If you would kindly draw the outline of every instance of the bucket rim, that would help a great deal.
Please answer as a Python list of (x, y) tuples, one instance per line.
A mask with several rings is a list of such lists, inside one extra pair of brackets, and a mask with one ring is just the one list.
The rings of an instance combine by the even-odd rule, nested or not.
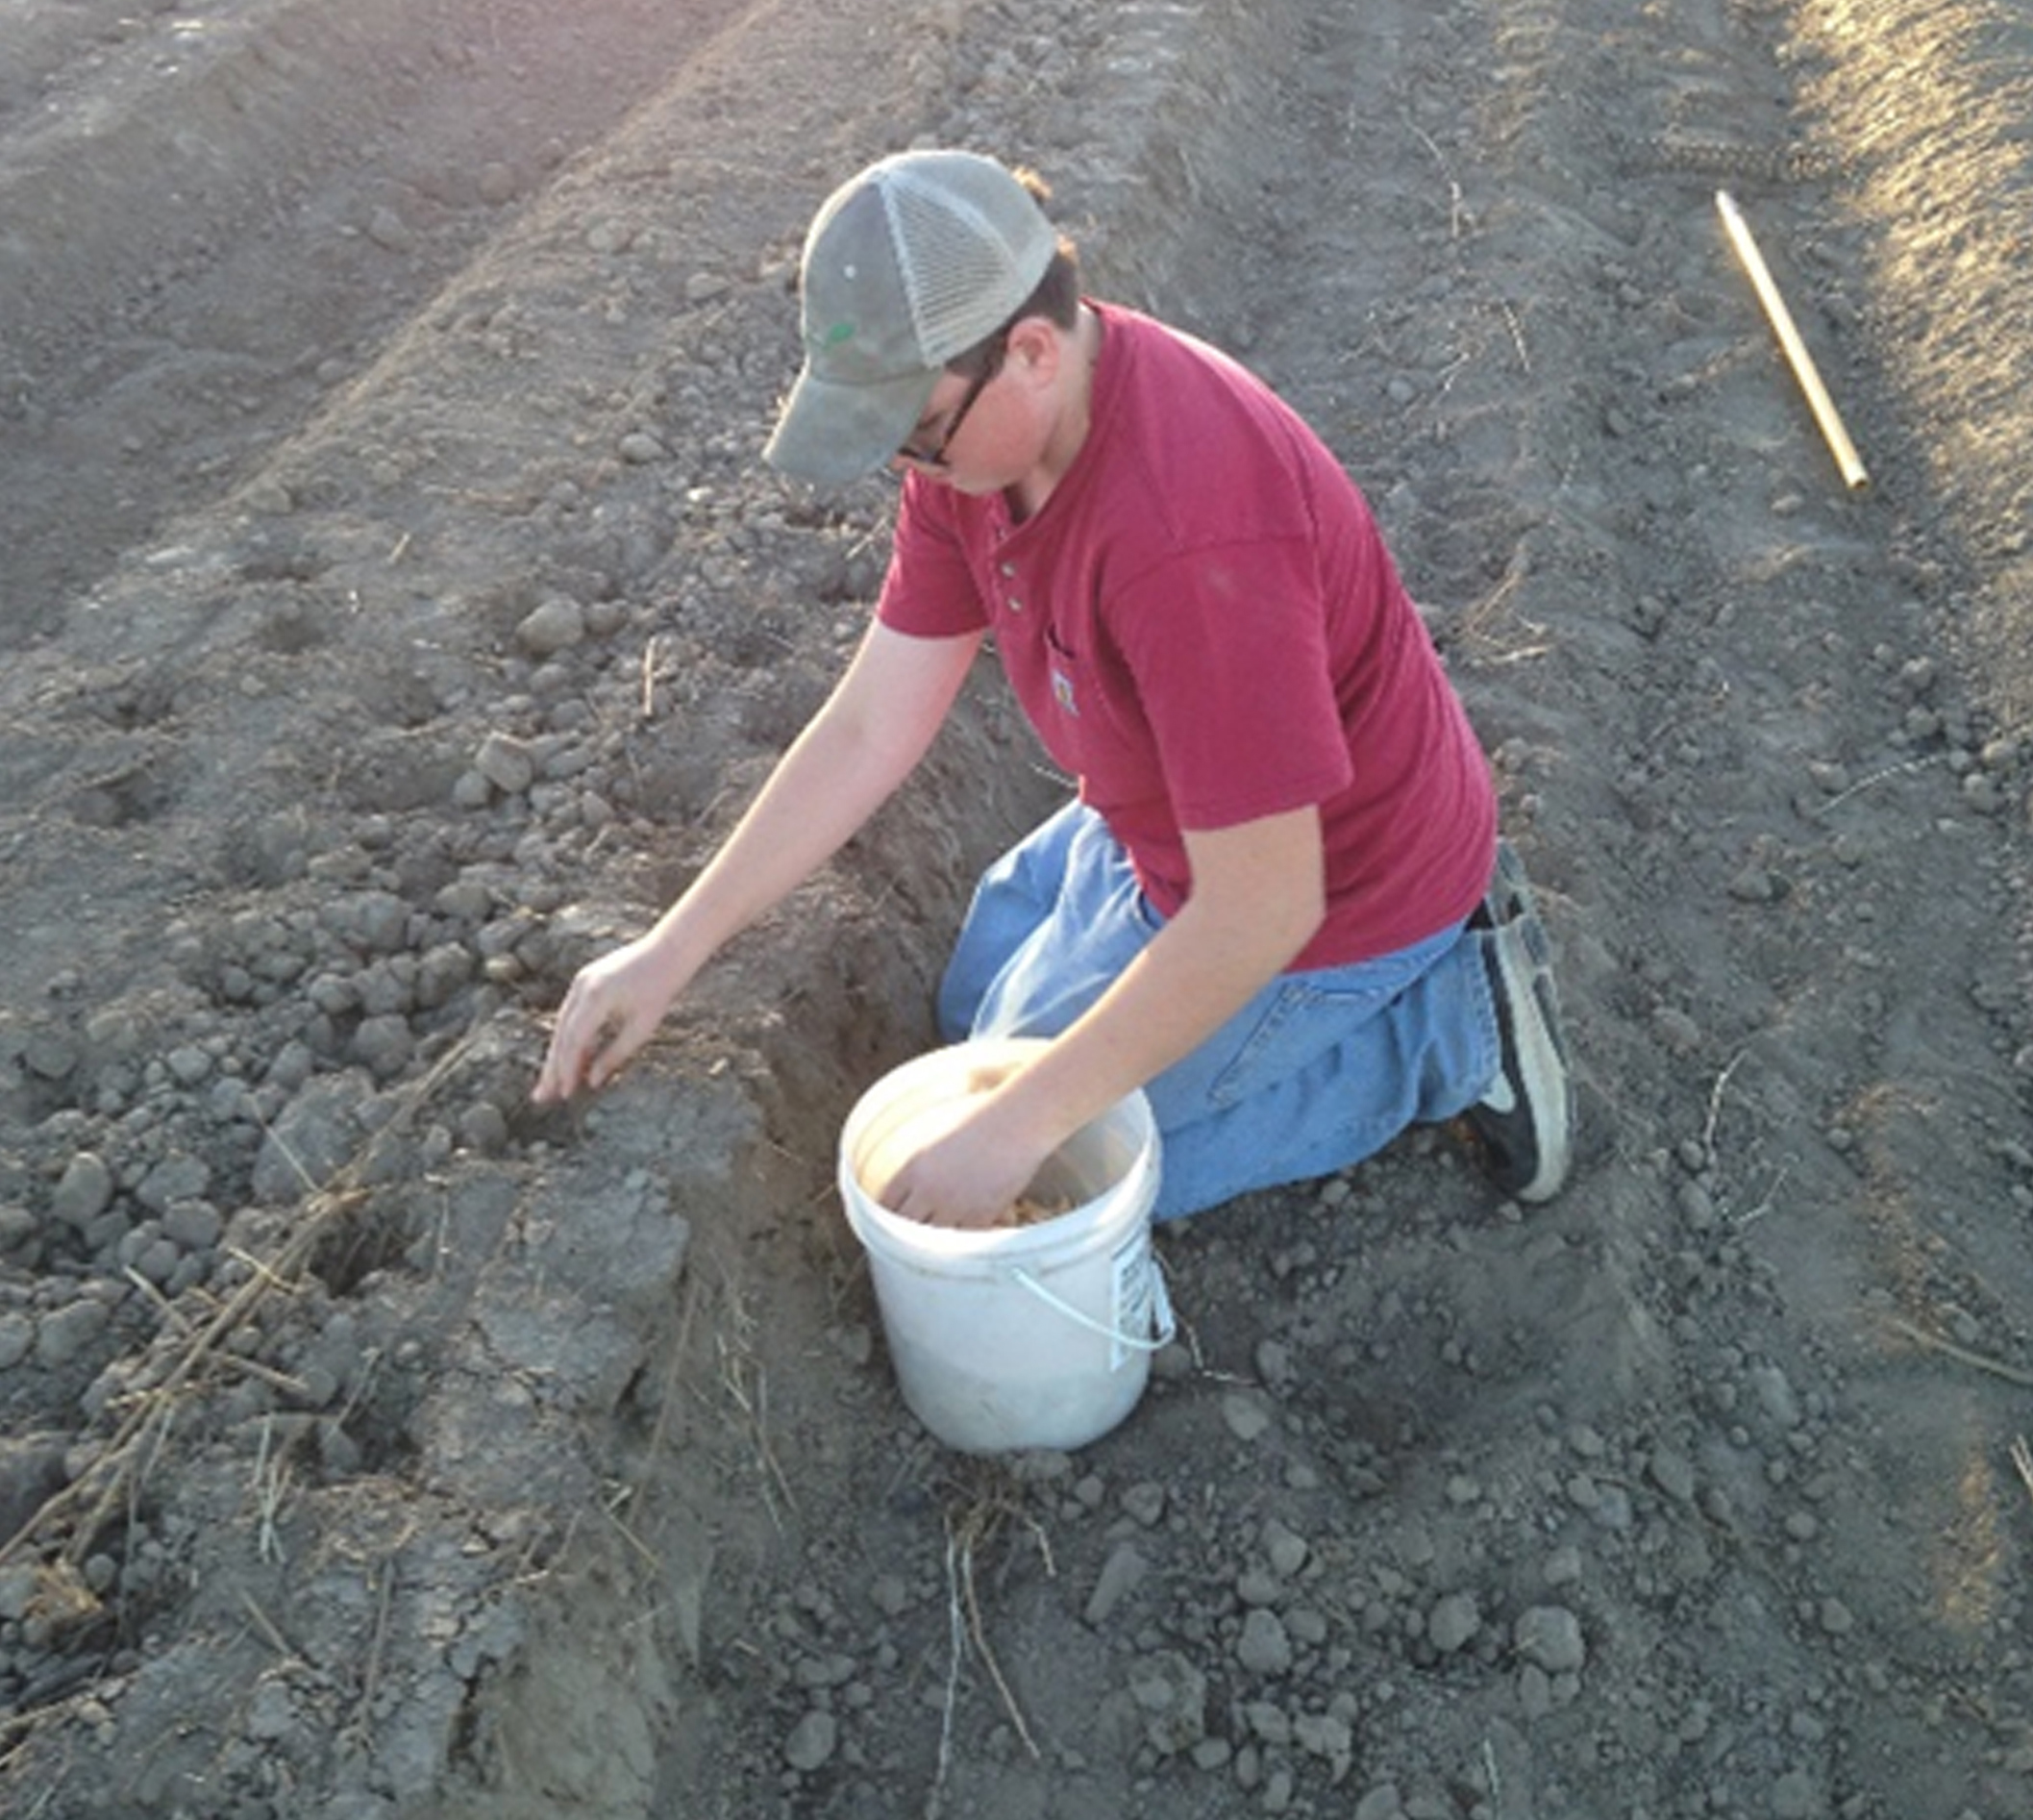
[(839, 1190), (849, 1221), (866, 1244), (872, 1237), (892, 1257), (966, 1262), (982, 1266), (1041, 1265), (1140, 1221), (1147, 1223), (1154, 1192), (1155, 1133), (1122, 1176), (1103, 1193), (1062, 1213), (1024, 1226), (964, 1228), (933, 1225), (909, 1218), (879, 1204), (855, 1183), (850, 1157), (841, 1156)]
[[(865, 1226), (882, 1236), (892, 1251), (979, 1263), (1036, 1261), (1040, 1257), (1078, 1245), (1093, 1232), (1148, 1219), (1159, 1157), (1159, 1134), (1146, 1094), (1133, 1088), (1090, 1122), (1090, 1127), (1121, 1115), (1130, 1120), (1133, 1156), (1120, 1177), (1101, 1193), (1063, 1213), (1025, 1226), (976, 1229), (935, 1226), (908, 1218), (881, 1205), (863, 1186), (855, 1166), (860, 1138), (886, 1104), (920, 1077), (931, 1077), (970, 1053), (986, 1062), (1046, 1048), (1044, 1037), (974, 1037), (923, 1052), (882, 1074), (862, 1092), (842, 1125), (838, 1153), (837, 1187), (850, 1222), (866, 1239)], [(1134, 1205), (1134, 1214), (1125, 1215), (1121, 1203)]]

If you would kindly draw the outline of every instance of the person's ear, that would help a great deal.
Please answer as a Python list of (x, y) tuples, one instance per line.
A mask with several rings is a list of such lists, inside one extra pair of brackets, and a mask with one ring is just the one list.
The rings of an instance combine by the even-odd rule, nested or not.
[(1032, 380), (1046, 384), (1055, 377), (1062, 358), (1058, 335), (1050, 321), (1042, 316), (1029, 316), (1021, 320), (1009, 330), (1006, 345), (1006, 358), (1014, 362)]

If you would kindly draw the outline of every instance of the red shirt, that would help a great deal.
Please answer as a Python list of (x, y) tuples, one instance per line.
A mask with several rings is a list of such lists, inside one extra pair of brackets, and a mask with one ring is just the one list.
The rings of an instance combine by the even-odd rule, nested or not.
[(1127, 849), (1142, 887), (1161, 913), (1174, 914), (1192, 889), (1181, 830), (1211, 831), (1310, 805), (1320, 806), (1326, 851), (1328, 912), (1294, 969), (1363, 960), (1417, 942), (1466, 917), (1488, 885), (1497, 810), (1487, 762), (1358, 489), (1305, 424), (1257, 380), (1219, 352), (1133, 312), (1094, 305), (1104, 325), (1086, 441), (1036, 516), (1017, 524), (1002, 494), (974, 499), (913, 475), (905, 481), (880, 618), (895, 632), (933, 637), (988, 629), (1019, 701), (1049, 751)]

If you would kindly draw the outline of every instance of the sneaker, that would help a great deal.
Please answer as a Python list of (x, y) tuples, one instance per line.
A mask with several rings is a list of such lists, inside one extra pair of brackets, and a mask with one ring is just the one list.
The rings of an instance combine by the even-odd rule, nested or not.
[(1503, 1191), (1527, 1204), (1548, 1201), (1564, 1185), (1571, 1162), (1574, 1097), (1547, 934), (1538, 916), (1521, 861), (1506, 842), (1500, 842), (1490, 891), (1470, 923), (1481, 943), (1499, 1026), (1500, 1060), (1497, 1078), (1483, 1098), (1466, 1109), (1464, 1118), (1483, 1148), (1486, 1170)]
[(1522, 859), (1508, 839), (1499, 836), (1492, 879), (1479, 909), (1471, 919), (1471, 927), (1496, 930), (1525, 917), (1536, 917), (1536, 905)]

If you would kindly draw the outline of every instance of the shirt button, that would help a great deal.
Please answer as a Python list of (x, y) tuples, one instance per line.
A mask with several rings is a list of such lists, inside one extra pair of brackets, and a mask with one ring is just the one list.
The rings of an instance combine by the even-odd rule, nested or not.
[(1011, 612), (1021, 612), (1024, 609), (1022, 600), (1014, 596), (1008, 596), (1006, 605)]
[(1011, 561), (1005, 561), (1001, 564), (1001, 573), (1005, 578), (1013, 578), (1017, 572), (1016, 564)]

